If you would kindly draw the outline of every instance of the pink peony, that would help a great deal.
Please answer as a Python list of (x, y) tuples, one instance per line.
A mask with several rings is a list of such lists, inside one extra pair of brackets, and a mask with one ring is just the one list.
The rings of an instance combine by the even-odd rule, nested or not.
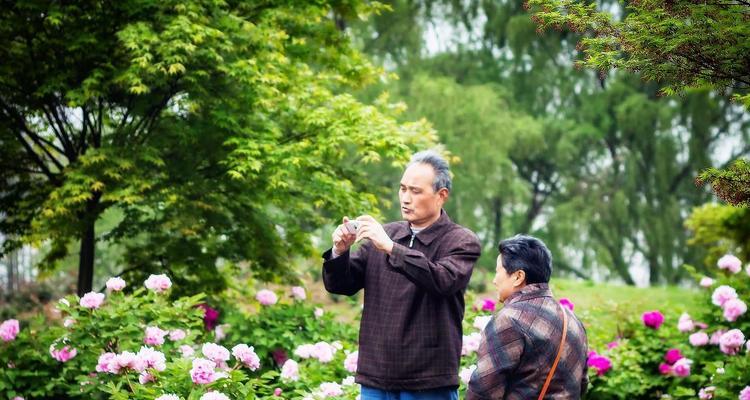
[(169, 332), (169, 339), (173, 341), (178, 341), (182, 340), (186, 337), (186, 333), (184, 330), (180, 329), (176, 329)]
[(5, 342), (14, 341), (20, 331), (19, 321), (15, 319), (4, 320), (0, 326), (0, 338)]
[(256, 295), (256, 299), (264, 306), (268, 306), (276, 304), (278, 300), (277, 295), (271, 290), (264, 289), (259, 291)]
[(571, 310), (569, 311), (574, 311), (574, 303), (572, 302), (567, 298), (561, 298), (559, 301), (560, 304)]
[(691, 371), (690, 368), (693, 361), (689, 359), (685, 358), (680, 358), (673, 366), (673, 372), (675, 376), (681, 377), (685, 377), (689, 376)]
[(122, 278), (118, 277), (112, 277), (107, 280), (106, 285), (107, 289), (111, 291), (121, 291), (126, 285), (126, 283)]
[(283, 364), (281, 369), (280, 378), (284, 381), (295, 381), (299, 380), (299, 369), (298, 364), (296, 361), (289, 359)]
[(277, 388), (274, 389), (274, 396), (278, 397), (281, 396), (282, 392), (283, 392), (282, 389), (277, 387)]
[(157, 371), (164, 371), (166, 368), (166, 360), (165, 356), (162, 352), (158, 351), (144, 345), (137, 354), (136, 356), (140, 359), (143, 364), (143, 368), (151, 368)]
[(76, 321), (72, 318), (68, 317), (63, 320), (63, 326), (67, 328), (72, 326), (74, 325)]
[(746, 386), (746, 387), (742, 389), (742, 390), (739, 394), (739, 400), (750, 400), (750, 386)]
[(144, 343), (148, 345), (158, 346), (163, 344), (165, 341), (164, 337), (168, 334), (168, 331), (163, 330), (157, 327), (148, 326), (145, 331)]
[(593, 352), (589, 352), (587, 363), (589, 367), (596, 369), (597, 375), (601, 376), (611, 369), (612, 365), (610, 360), (606, 357), (598, 354), (592, 351)]
[(291, 288), (292, 298), (296, 299), (294, 300), (302, 301), (306, 300), (306, 292), (304, 288), (299, 286), (295, 286)]
[(672, 367), (670, 364), (664, 363), (660, 363), (659, 368), (659, 373), (662, 375), (670, 375), (672, 372)]
[(53, 343), (50, 347), (50, 355), (56, 360), (63, 363), (68, 361), (73, 358), (77, 355), (77, 350), (66, 345), (62, 349), (56, 350)]
[(320, 384), (319, 390), (321, 394), (322, 394), (324, 398), (330, 397), (334, 397), (343, 395), (343, 391), (341, 387), (338, 383), (334, 382), (325, 382)]
[(150, 382), (154, 382), (155, 381), (155, 377), (153, 375), (146, 371), (142, 371), (139, 375), (139, 383), (143, 385)]
[(728, 300), (739, 298), (735, 289), (731, 287), (726, 285), (722, 285), (715, 289), (712, 295), (712, 304), (719, 306), (723, 306)]
[(670, 365), (674, 365), (676, 361), (683, 358), (683, 356), (680, 351), (679, 349), (671, 349), (666, 352), (666, 353), (664, 357), (665, 361)]
[(166, 291), (170, 288), (172, 284), (170, 279), (165, 274), (155, 275), (151, 274), (144, 283), (146, 288), (153, 291), (157, 293), (162, 293)]
[(97, 309), (100, 307), (104, 300), (105, 295), (102, 293), (91, 292), (87, 293), (80, 299), (79, 304), (83, 307), (91, 309)]
[(211, 307), (204, 303), (196, 306), (204, 310), (204, 326), (207, 331), (214, 330), (219, 316), (219, 311)]
[(197, 358), (192, 361), (192, 368), (190, 371), (191, 378), (194, 383), (199, 384), (205, 384), (212, 383), (217, 377), (214, 369), (216, 364), (213, 361), (201, 358)]
[(314, 345), (312, 357), (316, 358), (323, 363), (327, 363), (333, 360), (336, 349), (335, 347), (325, 342), (319, 342)]
[(227, 396), (220, 392), (212, 391), (213, 392), (208, 392), (202, 395), (199, 400), (231, 400)]
[(315, 346), (311, 344), (304, 344), (297, 347), (294, 352), (295, 355), (303, 359), (307, 359), (313, 356), (313, 355), (315, 351)]
[(710, 337), (710, 339), (709, 343), (713, 345), (719, 345), (721, 337), (726, 331), (720, 329), (720, 330), (715, 331)]
[(324, 315), (324, 310), (321, 308), (315, 308), (314, 311), (314, 316), (319, 319), (320, 318)]
[(98, 359), (98, 362), (96, 367), (96, 371), (100, 373), (118, 373), (111, 365), (117, 354), (111, 352), (107, 352), (100, 355)]
[(709, 339), (708, 335), (704, 332), (697, 332), (695, 333), (690, 335), (689, 337), (689, 341), (692, 346), (697, 346), (695, 347), (703, 346), (707, 345), (709, 343)]
[(683, 313), (680, 317), (678, 323), (678, 329), (679, 331), (684, 333), (692, 331), (695, 329), (695, 325), (689, 314), (685, 313)]
[(729, 355), (733, 355), (737, 354), (742, 345), (744, 344), (745, 340), (744, 334), (738, 329), (732, 329), (722, 335), (719, 343), (721, 351)]
[(190, 346), (188, 345), (181, 345), (179, 348), (183, 358), (188, 358), (194, 355), (195, 350)]
[(699, 391), (699, 399), (704, 400), (708, 400), (713, 398), (713, 393), (716, 389), (716, 387), (714, 386), (708, 386), (710, 387), (701, 388)]
[(468, 385), (469, 382), (472, 375), (474, 371), (477, 367), (477, 364), (461, 369), (459, 376), (461, 380), (464, 384)]
[(254, 347), (244, 344), (240, 344), (232, 347), (232, 353), (236, 359), (246, 366), (252, 371), (254, 371), (260, 368), (260, 359), (254, 351)]
[(221, 341), (226, 337), (226, 333), (225, 329), (229, 327), (229, 324), (223, 324), (221, 325), (217, 325), (214, 330), (214, 337), (217, 342)]
[(702, 287), (706, 288), (710, 287), (714, 284), (714, 280), (712, 278), (704, 276), (700, 281), (699, 284)]
[(723, 304), (724, 316), (728, 322), (732, 322), (736, 321), (739, 316), (743, 315), (747, 311), (747, 307), (745, 303), (739, 299), (730, 299)]
[(654, 329), (658, 329), (664, 321), (664, 317), (658, 310), (643, 313), (642, 318), (644, 325), (650, 328)]
[(463, 338), (461, 353), (462, 356), (470, 355), (478, 350), (481, 342), (481, 334), (476, 332), (469, 335), (464, 335)]
[(202, 347), (202, 354), (208, 359), (215, 362), (218, 365), (229, 360), (230, 356), (229, 350), (222, 346), (214, 343), (205, 343)]
[(717, 263), (718, 268), (726, 270), (734, 274), (738, 273), (742, 268), (742, 263), (736, 256), (728, 254), (720, 258)]
[(493, 300), (488, 298), (483, 300), (481, 310), (484, 311), (494, 312), (496, 307), (496, 302)]
[(119, 373), (123, 369), (127, 369), (139, 372), (141, 372), (145, 369), (145, 365), (142, 359), (136, 354), (128, 351), (124, 351), (114, 357), (110, 363), (109, 368), (112, 373)]
[(358, 351), (356, 351), (347, 355), (347, 356), (344, 361), (344, 367), (348, 372), (352, 373), (356, 373), (358, 360)]
[(165, 394), (156, 398), (155, 400), (180, 400), (180, 399), (177, 395), (173, 394)]

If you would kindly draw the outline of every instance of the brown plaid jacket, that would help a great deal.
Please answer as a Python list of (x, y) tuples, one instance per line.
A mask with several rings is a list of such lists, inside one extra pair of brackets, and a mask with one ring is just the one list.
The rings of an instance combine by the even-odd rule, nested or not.
[(464, 313), (464, 294), (475, 263), (480, 255), (480, 243), (472, 232), (452, 222), (444, 210), (438, 221), (413, 237), (407, 221), (391, 223), (383, 227), (395, 244), (391, 256), (379, 251), (368, 241), (351, 254), (347, 252), (334, 259), (330, 259), (330, 250), (324, 254), (323, 277), (326, 289), (332, 293), (352, 295), (364, 288), (364, 303), (359, 336), (359, 353), (356, 381), (361, 384), (385, 390), (421, 390), (458, 385), (458, 372), (462, 338), (462, 321)]
[[(482, 339), (478, 353), (477, 367), (470, 378), (466, 400), (503, 399), (510, 400), (537, 399), (557, 354), (561, 338), (563, 323), (561, 309), (546, 284), (531, 284), (514, 293), (506, 300), (503, 308), (495, 314), (482, 333)], [(544, 399), (579, 399), (585, 392), (588, 384), (587, 369), (587, 339), (584, 327), (570, 310), (562, 307), (568, 314), (568, 329), (564, 350)]]

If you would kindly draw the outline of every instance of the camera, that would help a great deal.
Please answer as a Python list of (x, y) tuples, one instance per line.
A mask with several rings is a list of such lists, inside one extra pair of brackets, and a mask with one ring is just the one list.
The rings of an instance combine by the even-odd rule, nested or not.
[(355, 220), (350, 220), (345, 223), (346, 228), (351, 232), (356, 232), (358, 229), (360, 225), (360, 222)]

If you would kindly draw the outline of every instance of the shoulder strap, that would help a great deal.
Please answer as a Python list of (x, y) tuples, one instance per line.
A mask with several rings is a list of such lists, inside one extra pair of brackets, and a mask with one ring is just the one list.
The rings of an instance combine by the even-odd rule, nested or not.
[(542, 400), (544, 397), (548, 388), (557, 366), (562, 353), (563, 348), (565, 343), (567, 332), (568, 320), (568, 316), (562, 305), (558, 303), (561, 309), (563, 316), (563, 327), (561, 340), (556, 357), (539, 396), (537, 400)]

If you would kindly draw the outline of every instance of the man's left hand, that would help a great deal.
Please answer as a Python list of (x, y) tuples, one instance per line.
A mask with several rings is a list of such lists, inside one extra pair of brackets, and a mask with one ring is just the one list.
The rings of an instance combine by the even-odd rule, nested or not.
[(378, 250), (391, 254), (393, 247), (393, 242), (385, 231), (382, 225), (379, 223), (372, 217), (368, 215), (364, 215), (357, 218), (357, 221), (360, 221), (360, 226), (357, 232), (357, 241), (364, 239), (369, 239)]

